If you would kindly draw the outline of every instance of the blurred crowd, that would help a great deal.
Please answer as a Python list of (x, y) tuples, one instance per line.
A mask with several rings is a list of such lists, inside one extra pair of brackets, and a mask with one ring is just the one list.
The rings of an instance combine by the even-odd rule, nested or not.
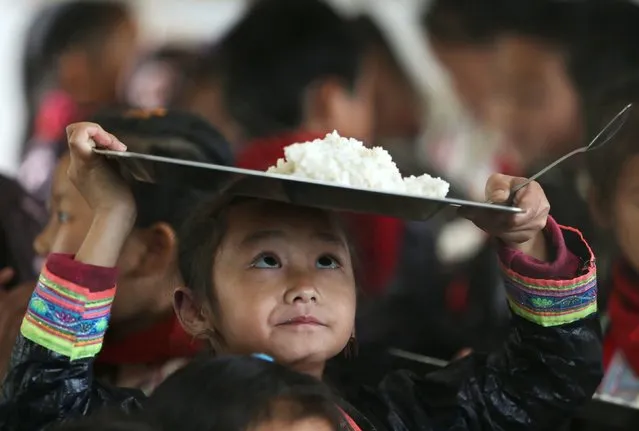
[[(275, 164), (288, 144), (320, 138), (333, 131), (388, 150), (404, 175), (427, 173), (450, 181), (454, 197), (483, 201), (485, 181), (493, 171), (525, 178), (567, 152), (587, 144), (622, 107), (639, 101), (639, 3), (628, 0), (432, 0), (425, 3), (419, 19), (422, 41), (443, 79), (424, 89), (406, 64), (399, 42), (374, 13), (346, 15), (317, 0), (256, 0), (224, 37), (198, 46), (166, 45), (140, 55), (136, 17), (124, 2), (72, 0), (45, 5), (30, 26), (24, 51), (24, 95), (28, 110), (21, 164), (16, 178), (0, 177), (0, 377), (8, 374), (12, 349), (44, 260), (52, 251), (76, 254), (92, 222), (91, 209), (65, 175), (70, 164), (65, 129), (70, 122), (94, 121), (139, 152), (259, 170)], [(423, 223), (370, 215), (348, 214), (343, 218), (360, 264), (356, 335), (357, 355), (328, 364), (334, 386), (347, 388), (377, 384), (397, 360), (395, 351), (406, 352), (447, 362), (460, 360), (471, 352), (489, 351), (505, 343), (511, 318), (493, 240), (479, 228), (453, 213), (442, 213)], [(635, 107), (612, 142), (600, 150), (570, 160), (539, 179), (551, 206), (550, 215), (560, 224), (578, 228), (597, 255), (600, 311), (604, 341), (604, 377), (597, 396), (639, 409), (639, 106)], [(198, 194), (186, 196), (168, 186), (152, 191), (141, 185), (134, 191), (138, 212), (134, 233), (118, 260), (118, 293), (103, 347), (95, 362), (95, 377), (116, 386), (141, 389), (147, 394), (206, 349), (185, 332), (173, 312), (172, 293), (177, 277), (173, 262), (179, 230)], [(218, 390), (232, 392), (271, 364), (245, 357), (240, 364), (196, 360), (175, 380), (167, 380), (150, 400), (158, 413), (180, 402), (176, 391), (197, 388), (199, 371), (219, 374)], [(277, 367), (272, 372), (296, 390), (314, 384)], [(193, 417), (182, 429), (199, 429), (197, 405), (162, 420)], [(242, 408), (251, 409), (275, 383), (265, 380), (252, 399), (242, 399)], [(151, 425), (122, 418), (122, 429), (151, 429)], [(106, 421), (99, 418), (68, 430), (99, 429)], [(200, 388), (202, 397), (227, 404), (209, 388)], [(444, 100), (434, 96), (446, 84), (453, 98)], [(162, 148), (143, 143), (151, 138), (171, 142)], [(447, 105), (456, 107), (445, 121), (438, 115)], [(332, 418), (333, 411), (318, 404), (317, 411)]]

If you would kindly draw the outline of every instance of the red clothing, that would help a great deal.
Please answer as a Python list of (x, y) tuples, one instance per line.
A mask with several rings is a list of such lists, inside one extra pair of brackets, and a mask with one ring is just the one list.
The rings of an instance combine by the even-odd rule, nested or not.
[[(365, 267), (360, 272), (363, 290), (372, 295), (380, 294), (391, 281), (394, 275), (399, 257), (403, 227), (402, 221), (394, 218), (367, 214), (351, 214), (346, 215), (346, 224), (355, 246), (356, 262), (365, 262)], [(284, 157), (284, 148), (294, 143), (304, 142), (323, 138), (323, 135), (303, 132), (299, 132), (263, 139), (255, 140), (241, 150), (237, 158), (237, 166), (241, 168), (263, 171), (276, 164), (277, 160)]]
[(604, 367), (607, 369), (614, 355), (618, 350), (622, 351), (624, 358), (632, 369), (635, 375), (639, 375), (639, 276), (626, 262), (618, 262), (613, 271), (612, 288), (608, 308), (608, 316), (610, 320), (610, 328), (604, 339)]
[(39, 108), (35, 121), (35, 126), (34, 137), (38, 142), (55, 143), (64, 137), (65, 129), (67, 125), (78, 119), (81, 115), (77, 106), (71, 97), (64, 92), (59, 91), (53, 91), (44, 96)]

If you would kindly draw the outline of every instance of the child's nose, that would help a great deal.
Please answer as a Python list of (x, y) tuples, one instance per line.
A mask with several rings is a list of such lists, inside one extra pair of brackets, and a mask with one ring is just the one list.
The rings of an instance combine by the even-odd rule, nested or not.
[(50, 230), (51, 230), (48, 226), (34, 239), (33, 247), (35, 251), (39, 257), (47, 257), (50, 251), (51, 247), (51, 240), (50, 242), (51, 237)]
[(285, 301), (290, 304), (299, 303), (305, 304), (310, 303), (316, 303), (318, 300), (318, 294), (314, 287), (308, 285), (304, 286), (301, 286), (294, 288), (288, 290), (285, 296)]

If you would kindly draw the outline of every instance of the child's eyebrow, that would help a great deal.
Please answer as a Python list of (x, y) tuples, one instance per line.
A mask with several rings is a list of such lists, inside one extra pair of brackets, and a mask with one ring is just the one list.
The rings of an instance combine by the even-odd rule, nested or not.
[(262, 230), (253, 232), (244, 237), (244, 238), (241, 242), (241, 246), (249, 246), (258, 242), (269, 239), (285, 239), (287, 235), (283, 231), (277, 230)]
[(337, 235), (330, 232), (316, 232), (313, 236), (318, 239), (324, 242), (330, 243), (343, 248), (347, 248), (345, 242), (343, 238)]

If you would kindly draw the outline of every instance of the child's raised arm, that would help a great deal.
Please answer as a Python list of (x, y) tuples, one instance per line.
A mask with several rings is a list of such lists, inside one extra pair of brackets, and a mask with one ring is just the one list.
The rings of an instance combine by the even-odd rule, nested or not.
[[(593, 394), (601, 378), (601, 343), (596, 308), (596, 273), (593, 254), (577, 230), (559, 226), (548, 214), (549, 206), (541, 187), (534, 182), (516, 194), (515, 204), (524, 209), (524, 213), (511, 216), (479, 211), (463, 214), (497, 239), (508, 300), (513, 316), (510, 334), (502, 349), (489, 354), (472, 354), (431, 375), (418, 377), (406, 372), (391, 373), (378, 389), (388, 410), (382, 414), (390, 418), (400, 418), (405, 429), (488, 429), (500, 431), (518, 431), (560, 429)], [(505, 201), (512, 186), (521, 179), (494, 175), (487, 184), (487, 198), (496, 201)]]
[(18, 430), (24, 431), (41, 430), (52, 423), (74, 416), (85, 415), (107, 403), (136, 404), (139, 394), (133, 391), (102, 387), (93, 380), (93, 359), (100, 350), (108, 323), (111, 306), (115, 293), (116, 265), (121, 250), (134, 224), (136, 209), (132, 194), (122, 179), (106, 166), (104, 159), (93, 152), (94, 146), (115, 151), (125, 151), (126, 147), (116, 138), (94, 123), (79, 123), (69, 126), (67, 130), (71, 159), (68, 175), (93, 210), (92, 224), (77, 254), (73, 256), (58, 254), (53, 250), (46, 263), (30, 302), (12, 356), (9, 374), (3, 384), (3, 401), (0, 405), (0, 428), (7, 431)]
[(104, 158), (94, 153), (93, 148), (98, 147), (114, 151), (126, 151), (126, 146), (115, 137), (102, 129), (99, 125), (92, 123), (79, 123), (68, 126), (67, 133), (71, 159), (68, 174), (70, 179), (93, 210), (94, 216), (91, 227), (83, 243), (75, 257), (76, 261), (97, 266), (112, 267), (116, 265), (121, 249), (135, 222), (136, 212), (135, 202), (129, 188), (117, 174), (107, 167)]

